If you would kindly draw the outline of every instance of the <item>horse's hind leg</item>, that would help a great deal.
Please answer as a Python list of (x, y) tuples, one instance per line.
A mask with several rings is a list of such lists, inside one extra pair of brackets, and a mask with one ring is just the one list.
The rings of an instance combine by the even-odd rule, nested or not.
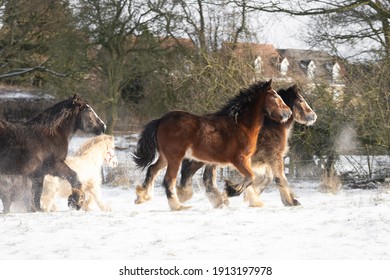
[(224, 205), (228, 206), (229, 204), (229, 200), (225, 197), (224, 199), (220, 191), (218, 190), (216, 180), (216, 176), (217, 166), (215, 165), (206, 165), (205, 169), (203, 173), (203, 182), (206, 188), (206, 195), (210, 202), (214, 208), (222, 208)]
[(149, 166), (146, 175), (144, 182), (142, 186), (141, 185), (136, 187), (136, 193), (137, 197), (135, 200), (135, 204), (140, 204), (145, 202), (151, 199), (152, 197), (154, 186), (154, 182), (160, 171), (162, 168), (166, 167), (167, 163), (166, 159), (161, 154), (160, 156), (157, 161), (157, 162)]
[(33, 212), (39, 211), (43, 211), (40, 204), (43, 187), (43, 177), (36, 177), (32, 179), (31, 197), (32, 201), (30, 211)]
[(187, 159), (182, 160), (181, 172), (180, 183), (177, 187), (177, 194), (180, 202), (184, 202), (192, 198), (193, 194), (192, 179), (193, 175), (202, 167), (204, 166), (204, 163)]
[(176, 191), (176, 179), (180, 164), (181, 164), (181, 159), (176, 160), (178, 161), (173, 161), (171, 160), (168, 164), (167, 170), (164, 178), (163, 185), (165, 188), (169, 206), (171, 210), (176, 211), (178, 211), (190, 208), (191, 207), (181, 205), (178, 198)]
[(6, 195), (2, 196), (0, 196), (1, 201), (2, 199), (3, 209), (3, 214), (6, 214), (10, 212), (10, 210), (12, 202), (10, 196)]

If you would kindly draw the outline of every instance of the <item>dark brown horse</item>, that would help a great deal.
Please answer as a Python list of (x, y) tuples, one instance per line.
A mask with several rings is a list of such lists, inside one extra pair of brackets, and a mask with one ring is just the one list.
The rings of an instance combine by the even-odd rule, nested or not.
[[(134, 160), (138, 167), (144, 168), (149, 166), (143, 185), (136, 188), (137, 197), (135, 203), (143, 203), (151, 198), (155, 179), (159, 171), (167, 166), (163, 184), (165, 188), (169, 206), (171, 210), (179, 210), (187, 208), (180, 204), (176, 194), (176, 177), (183, 158), (187, 157), (194, 158), (200, 161), (221, 164), (232, 164), (245, 178), (237, 187), (244, 189), (252, 184), (254, 176), (250, 166), (251, 157), (256, 149), (257, 136), (262, 126), (265, 115), (279, 122), (285, 122), (291, 116), (292, 112), (284, 103), (278, 94), (273, 90), (271, 85), (272, 81), (252, 84), (248, 89), (243, 90), (222, 109), (216, 113), (203, 116), (199, 116), (183, 111), (173, 111), (166, 114), (162, 118), (149, 122), (144, 129), (138, 142), (137, 149), (134, 156)], [(153, 162), (158, 151), (159, 155), (157, 162)]]
[(78, 129), (85, 132), (98, 135), (104, 132), (106, 126), (91, 107), (83, 100), (75, 95), (75, 96), (66, 100), (62, 101), (47, 109), (30, 120), (22, 123), (11, 123), (4, 121), (0, 121), (0, 174), (11, 175), (19, 175), (26, 176), (32, 180), (32, 197), (35, 202), (31, 206), (31, 211), (36, 211), (41, 210), (40, 203), (44, 176), (49, 174), (60, 177), (69, 181), (73, 189), (72, 195), (68, 198), (68, 205), (77, 209), (81, 208), (83, 201), (83, 194), (80, 190), (81, 184), (76, 173), (63, 162), (67, 156), (69, 140)]
[[(288, 140), (292, 126), (295, 121), (301, 124), (312, 125), (316, 120), (316, 115), (299, 92), (298, 88), (295, 84), (286, 90), (282, 89), (277, 92), (293, 113), (287, 122), (281, 123), (275, 121), (268, 117), (265, 118), (263, 127), (259, 134), (256, 151), (252, 158), (252, 169), (257, 172), (254, 184), (246, 189), (246, 197), (249, 201), (249, 205), (253, 207), (260, 207), (264, 204), (258, 198), (260, 194), (269, 184), (274, 177), (278, 186), (283, 204), (287, 206), (295, 206), (300, 204), (295, 198), (288, 184), (284, 171), (284, 163), (283, 159), (288, 150)], [(182, 202), (186, 201), (192, 197), (192, 177), (198, 169), (205, 165), (203, 163), (185, 159), (182, 164), (180, 184), (177, 187), (178, 198)], [(206, 165), (203, 175), (203, 179), (206, 189), (206, 194), (213, 206), (218, 207), (228, 203), (227, 199), (223, 197), (216, 186), (216, 165)], [(242, 192), (236, 192), (234, 188), (228, 191), (232, 195), (237, 195)], [(228, 184), (228, 189), (232, 187)]]

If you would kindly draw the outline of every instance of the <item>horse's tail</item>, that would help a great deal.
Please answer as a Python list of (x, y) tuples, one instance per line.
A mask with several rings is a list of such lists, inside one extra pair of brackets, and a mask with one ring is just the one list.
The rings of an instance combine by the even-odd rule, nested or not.
[(245, 189), (242, 184), (235, 184), (228, 180), (225, 180), (225, 187), (224, 191), (227, 195), (229, 197), (239, 196)]
[(133, 156), (133, 159), (137, 166), (138, 167), (143, 169), (151, 164), (154, 160), (158, 149), (158, 145), (156, 133), (161, 119), (155, 119), (150, 122), (144, 127), (137, 145), (137, 148)]

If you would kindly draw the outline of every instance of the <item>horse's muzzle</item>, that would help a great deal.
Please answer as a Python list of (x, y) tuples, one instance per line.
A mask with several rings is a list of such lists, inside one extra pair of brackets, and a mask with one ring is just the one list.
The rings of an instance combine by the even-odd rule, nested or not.
[(285, 110), (281, 115), (282, 118), (281, 123), (287, 122), (290, 117), (291, 117), (292, 113), (292, 111), (290, 110)]
[(316, 113), (311, 113), (313, 114), (308, 115), (306, 119), (307, 119), (307, 126), (311, 126), (312, 125), (316, 122), (317, 118), (317, 117)]
[(100, 135), (105, 133), (107, 127), (105, 123), (103, 123), (99, 124), (96, 128), (95, 126), (94, 133), (96, 135)]

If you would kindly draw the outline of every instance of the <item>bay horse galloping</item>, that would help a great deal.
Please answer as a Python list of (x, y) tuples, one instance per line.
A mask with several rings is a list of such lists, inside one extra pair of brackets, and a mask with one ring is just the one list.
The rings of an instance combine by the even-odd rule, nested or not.
[[(293, 85), (287, 89), (278, 90), (278, 93), (293, 113), (287, 122), (282, 123), (275, 121), (268, 117), (265, 118), (263, 127), (260, 132), (258, 138), (256, 151), (252, 157), (252, 167), (256, 174), (256, 177), (252, 185), (246, 189), (245, 197), (249, 202), (249, 206), (256, 207), (260, 207), (264, 204), (259, 200), (259, 195), (269, 184), (274, 178), (278, 186), (282, 201), (285, 206), (295, 206), (300, 204), (293, 194), (288, 184), (287, 179), (284, 173), (284, 163), (283, 159), (288, 150), (288, 140), (294, 121), (309, 126), (316, 121), (317, 117), (306, 101), (301, 95), (297, 86)], [(192, 197), (192, 177), (198, 169), (204, 166), (204, 163), (191, 160), (185, 159), (182, 164), (180, 184), (176, 187), (180, 202), (186, 201)], [(203, 182), (206, 188), (206, 195), (214, 207), (221, 207), (228, 202), (221, 194), (216, 185), (216, 165), (207, 165), (203, 173)], [(235, 196), (241, 193), (233, 191)]]
[(72, 97), (60, 102), (49, 108), (26, 122), (16, 123), (12, 123), (0, 120), (0, 174), (17, 175), (22, 175), (31, 178), (32, 182), (32, 198), (34, 201), (31, 206), (31, 211), (41, 211), (40, 201), (43, 185), (43, 180), (46, 174), (60, 177), (69, 181), (73, 189), (72, 195), (68, 199), (68, 205), (79, 210), (83, 203), (83, 194), (80, 190), (81, 184), (76, 172), (69, 168), (64, 161), (67, 155), (69, 142), (70, 139), (78, 129), (85, 132), (98, 135), (103, 133), (106, 127), (105, 123), (100, 119), (92, 108), (82, 99), (76, 95)]
[[(265, 115), (279, 122), (286, 122), (291, 115), (291, 111), (272, 87), (272, 80), (265, 82), (258, 82), (243, 90), (233, 98), (219, 111), (210, 115), (199, 116), (183, 111), (173, 111), (166, 114), (161, 118), (152, 121), (147, 124), (142, 132), (133, 158), (137, 166), (144, 168), (149, 165), (143, 185), (136, 188), (137, 197), (135, 203), (139, 204), (151, 199), (155, 179), (159, 171), (167, 166), (163, 184), (165, 188), (169, 206), (171, 210), (180, 210), (188, 208), (180, 204), (176, 192), (176, 178), (183, 158), (193, 158), (199, 161), (218, 164), (232, 164), (244, 177), (243, 181), (235, 187), (244, 189), (253, 183), (254, 174), (251, 169), (251, 157), (255, 151), (258, 134), (262, 126)], [(158, 151), (159, 155), (157, 161), (153, 163)]]

